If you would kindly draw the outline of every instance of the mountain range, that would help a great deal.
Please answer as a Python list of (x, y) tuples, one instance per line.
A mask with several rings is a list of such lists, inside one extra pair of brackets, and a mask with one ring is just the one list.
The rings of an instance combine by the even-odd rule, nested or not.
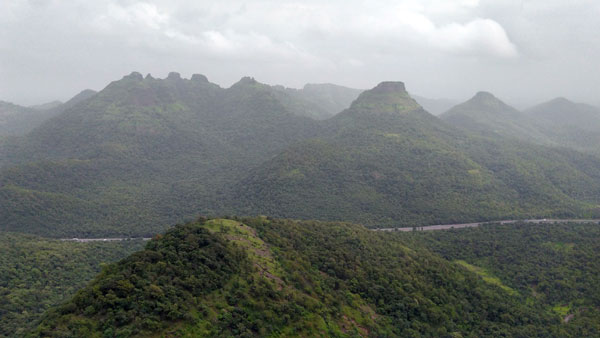
[[(55, 236), (150, 235), (163, 230), (166, 225), (201, 214), (213, 215), (236, 214), (352, 221), (371, 226), (404, 226), (527, 217), (588, 217), (597, 213), (600, 199), (600, 158), (570, 150), (555, 148), (507, 138), (503, 132), (493, 136), (474, 133), (463, 126), (458, 128), (426, 112), (408, 93), (401, 82), (385, 82), (359, 95), (348, 108), (330, 118), (318, 120), (307, 116), (322, 116), (323, 111), (309, 110), (321, 98), (339, 108), (359, 91), (328, 85), (315, 85), (296, 90), (262, 84), (247, 76), (229, 88), (222, 88), (198, 74), (184, 80), (178, 73), (170, 73), (166, 79), (157, 79), (134, 72), (71, 105), (24, 136), (3, 143), (0, 176), (0, 229)], [(472, 100), (455, 108), (450, 112), (474, 105), (515, 113), (490, 95), (481, 93)]]

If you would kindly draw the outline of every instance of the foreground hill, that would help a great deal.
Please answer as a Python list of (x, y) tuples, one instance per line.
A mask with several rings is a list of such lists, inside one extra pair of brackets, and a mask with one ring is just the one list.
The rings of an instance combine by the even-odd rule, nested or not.
[(19, 337), (33, 327), (47, 309), (69, 300), (78, 290), (86, 285), (100, 271), (102, 263), (115, 262), (143, 248), (144, 243), (140, 240), (113, 242), (78, 243), (48, 239), (24, 234), (0, 232), (0, 337)]
[(326, 122), (326, 133), (320, 137), (290, 147), (252, 172), (235, 187), (235, 202), (242, 213), (262, 213), (280, 217), (332, 219), (342, 219), (375, 226), (433, 224), (495, 219), (556, 215), (562, 217), (569, 215), (584, 216), (600, 202), (600, 160), (585, 155), (496, 138), (474, 136), (453, 127), (426, 112), (408, 95), (402, 83), (384, 82), (373, 89), (362, 93), (350, 108)]
[(58, 337), (73, 336), (99, 337), (104, 336), (312, 336), (347, 337), (368, 336), (552, 336), (561, 318), (520, 303), (515, 295), (498, 286), (484, 282), (478, 276), (459, 265), (450, 263), (419, 247), (407, 248), (399, 238), (383, 233), (371, 232), (360, 226), (342, 223), (303, 222), (258, 218), (241, 220), (221, 219), (205, 220), (178, 226), (148, 243), (145, 249), (118, 263), (109, 265), (70, 301), (48, 312), (38, 327), (30, 336)]

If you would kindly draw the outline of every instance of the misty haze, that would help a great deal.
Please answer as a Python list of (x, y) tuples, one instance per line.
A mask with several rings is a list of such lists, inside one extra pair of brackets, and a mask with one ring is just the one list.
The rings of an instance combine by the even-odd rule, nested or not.
[(600, 337), (600, 67), (600, 5), (589, 1), (402, 0), (377, 2), (255, 1), (70, 1), (8, 0), (0, 3), (0, 337)]

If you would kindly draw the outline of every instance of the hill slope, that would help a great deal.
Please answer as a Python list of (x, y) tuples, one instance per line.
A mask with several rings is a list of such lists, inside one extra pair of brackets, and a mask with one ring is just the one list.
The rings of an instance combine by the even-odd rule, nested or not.
[(587, 214), (585, 209), (595, 206), (600, 200), (600, 160), (585, 155), (499, 139), (473, 136), (454, 128), (424, 111), (406, 92), (402, 83), (382, 83), (373, 89), (362, 93), (349, 109), (326, 121), (326, 133), (319, 138), (294, 145), (249, 174), (235, 189), (236, 204), (242, 213), (261, 213), (279, 217), (337, 219), (358, 222), (374, 226), (431, 224), (555, 214), (562, 216)]
[(146, 249), (104, 269), (100, 275), (69, 302), (49, 312), (32, 336), (76, 336), (99, 337), (103, 335), (126, 337), (131, 336), (323, 336), (340, 337), (363, 336), (430, 336), (453, 335), (499, 336), (506, 335), (528, 336), (532, 334), (551, 335), (559, 318), (518, 303), (516, 298), (499, 287), (485, 283), (474, 274), (457, 265), (449, 263), (420, 248), (410, 248), (382, 233), (369, 232), (360, 226), (337, 223), (301, 222), (260, 219), (216, 220), (180, 225), (148, 243)]

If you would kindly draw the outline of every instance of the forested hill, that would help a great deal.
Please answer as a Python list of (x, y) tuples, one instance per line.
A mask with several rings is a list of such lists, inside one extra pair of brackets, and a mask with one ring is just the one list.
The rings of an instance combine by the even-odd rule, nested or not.
[(355, 337), (360, 336), (554, 336), (560, 328), (560, 317), (530, 305), (519, 303), (517, 296), (499, 286), (485, 282), (462, 266), (448, 262), (419, 247), (407, 247), (399, 237), (369, 231), (358, 225), (256, 218), (252, 219), (211, 219), (177, 226), (147, 244), (146, 249), (107, 267), (70, 301), (48, 312), (31, 337), (102, 336), (301, 336)]
[(326, 133), (320, 137), (294, 145), (256, 169), (236, 186), (234, 203), (242, 214), (259, 213), (281, 217), (347, 220), (375, 226), (433, 224), (554, 215), (559, 217), (582, 216), (591, 213), (600, 200), (600, 160), (590, 156), (505, 139), (473, 135), (451, 126), (423, 110), (407, 93), (402, 83), (384, 82), (371, 90), (363, 92), (351, 107), (325, 122)]
[(145, 243), (141, 240), (133, 240), (109, 242), (100, 241), (91, 243), (80, 243), (43, 238), (25, 234), (0, 232), (0, 338), (21, 337), (28, 329), (32, 329), (47, 309), (67, 301), (100, 272), (102, 264), (118, 261), (143, 248)]

